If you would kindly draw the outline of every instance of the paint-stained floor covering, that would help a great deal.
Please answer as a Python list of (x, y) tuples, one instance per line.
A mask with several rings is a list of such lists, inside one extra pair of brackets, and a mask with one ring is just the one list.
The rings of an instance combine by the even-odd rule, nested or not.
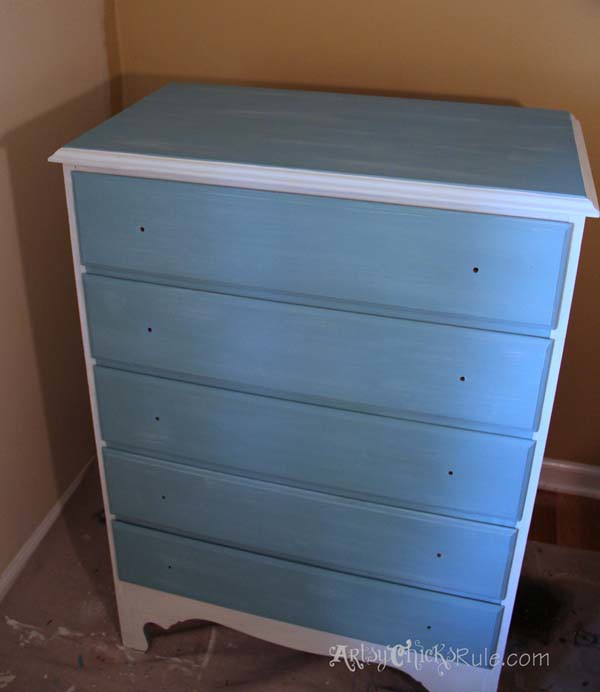
[[(11, 692), (200, 692), (229, 689), (245, 692), (378, 692), (418, 690), (424, 689), (395, 670), (378, 671), (369, 667), (353, 673), (341, 666), (329, 667), (328, 659), (275, 646), (210, 623), (189, 623), (190, 629), (152, 637), (149, 653), (143, 654), (123, 649), (118, 635), (105, 528), (102, 522), (100, 495), (96, 473), (91, 471), (0, 607), (0, 690)], [(509, 644), (509, 651), (550, 653), (550, 666), (505, 669), (500, 688), (504, 692), (568, 692), (600, 690), (600, 553), (530, 542)]]

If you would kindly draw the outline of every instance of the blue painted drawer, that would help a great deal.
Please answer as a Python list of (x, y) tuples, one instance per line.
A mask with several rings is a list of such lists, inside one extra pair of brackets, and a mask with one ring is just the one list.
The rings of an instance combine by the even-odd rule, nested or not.
[(86, 274), (84, 280), (93, 355), (103, 364), (117, 363), (129, 368), (161, 373), (224, 387), (379, 414), (443, 422), (527, 436), (537, 427), (551, 341), (540, 338), (380, 317), (184, 289)]
[(247, 550), (365, 576), (492, 601), (500, 601), (504, 596), (516, 531), (512, 529), (364, 502), (175, 464), (109, 450), (105, 454), (111, 511), (120, 519)]
[(444, 643), (448, 647), (468, 649), (470, 653), (488, 659), (496, 647), (502, 606), (394, 584), (259, 555), (118, 522), (113, 523), (119, 576), (125, 581), (274, 619), (383, 645), (405, 644), (408, 638), (428, 648)]
[(95, 375), (103, 439), (111, 446), (196, 465), (389, 504), (513, 525), (519, 518), (534, 445), (533, 441), (298, 403), (96, 366)]
[(502, 330), (547, 335), (556, 319), (570, 225), (564, 223), (327, 198), (75, 172), (73, 180), (83, 262), (95, 271), (110, 269), (213, 290), (360, 311), (490, 327)]

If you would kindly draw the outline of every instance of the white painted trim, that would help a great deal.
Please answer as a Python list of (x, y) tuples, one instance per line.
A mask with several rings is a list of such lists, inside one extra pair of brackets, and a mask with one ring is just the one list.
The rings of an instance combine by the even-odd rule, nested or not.
[(600, 466), (596, 466), (567, 460), (544, 458), (539, 488), (559, 493), (576, 495), (600, 500)]
[(596, 210), (595, 216), (598, 216), (599, 205), (586, 146), (581, 126), (578, 120), (571, 114), (572, 126), (579, 159), (580, 166), (586, 194), (589, 200)]
[(63, 166), (63, 173), (64, 177), (72, 255), (75, 278), (76, 292), (89, 392), (93, 426), (101, 487), (106, 519), (106, 526), (117, 605), (117, 611), (120, 623), (124, 605), (119, 587), (120, 582), (118, 578), (117, 564), (112, 525), (103, 455), (104, 443), (101, 436), (100, 422), (94, 374), (95, 361), (92, 357), (83, 283), (83, 275), (86, 269), (81, 265), (79, 239), (71, 175), (72, 169), (68, 166)]
[(598, 210), (590, 199), (576, 196), (417, 181), (284, 168), (280, 167), (240, 164), (70, 148), (60, 148), (49, 160), (80, 170), (217, 185), (302, 194), (468, 211), (548, 219), (570, 220), (575, 216), (599, 216)]
[(84, 466), (41, 522), (26, 541), (14, 558), (0, 575), (0, 602), (2, 601), (25, 567), (28, 561), (60, 515), (68, 501), (82, 481), (94, 458), (93, 456)]

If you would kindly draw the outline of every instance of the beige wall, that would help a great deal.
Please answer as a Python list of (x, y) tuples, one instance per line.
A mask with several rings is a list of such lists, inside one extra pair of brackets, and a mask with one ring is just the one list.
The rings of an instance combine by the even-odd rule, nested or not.
[[(571, 110), (582, 122), (594, 171), (600, 188), (600, 2), (593, 0), (505, 0), (493, 3), (477, 0), (307, 0), (120, 0), (116, 1), (124, 103), (128, 104), (171, 79), (218, 81), (242, 84), (279, 85), (449, 98)], [(600, 464), (600, 409), (595, 392), (600, 389), (600, 312), (596, 302), (600, 294), (600, 223), (588, 221), (569, 334), (547, 452), (551, 456)]]
[(105, 22), (111, 19), (100, 0), (1, 0), (0, 9), (0, 313), (2, 321), (0, 341), (0, 574), (91, 456), (93, 448), (70, 257), (66, 212), (60, 167), (46, 162), (47, 156), (66, 141), (109, 115), (112, 94), (105, 41)]

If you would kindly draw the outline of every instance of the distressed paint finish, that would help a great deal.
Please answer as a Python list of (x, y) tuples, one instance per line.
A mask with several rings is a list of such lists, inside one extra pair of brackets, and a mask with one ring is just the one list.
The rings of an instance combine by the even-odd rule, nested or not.
[(212, 85), (171, 83), (70, 143), (69, 147), (192, 159), (244, 163), (351, 174), (585, 196), (569, 113), (561, 111), (358, 95)]
[(328, 310), (156, 285), (85, 274), (85, 286), (93, 353), (100, 363), (120, 363), (126, 368), (177, 374), (183, 379), (194, 379), (204, 383), (372, 413), (456, 423), (460, 425), (514, 433), (525, 436), (536, 428), (551, 342), (545, 339)]
[(105, 456), (111, 511), (123, 520), (153, 526), (217, 543), (336, 570), (492, 601), (500, 601), (504, 594), (515, 534), (513, 529), (368, 503), (210, 471), (191, 468), (107, 449)]
[(118, 521), (113, 524), (120, 579), (127, 581), (296, 624), (377, 643), (393, 645), (411, 640), (420, 642), (426, 648), (443, 641), (447, 647), (465, 647), (476, 655), (494, 650), (502, 608), (496, 605), (365, 578), (265, 556), (135, 526)]
[(314, 305), (469, 325), (547, 336), (555, 325), (570, 226), (566, 223), (298, 195), (87, 173), (73, 174), (83, 262), (90, 271), (103, 272), (110, 270), (173, 284)]
[[(371, 443), (387, 444), (365, 420), (410, 427), (399, 466), (406, 474), (411, 446), (419, 444), (419, 431), (431, 430), (431, 446), (423, 445), (422, 472), (439, 470), (435, 430), (464, 436), (467, 470), (475, 465), (474, 433), (459, 428), (480, 428), (504, 435), (478, 434), (477, 445), (488, 439), (528, 445), (527, 469), (521, 468), (522, 451), (512, 447), (505, 464), (515, 464), (514, 483), (529, 478), (520, 515), (505, 599), (494, 604), (297, 563), (117, 522), (107, 522), (123, 643), (144, 651), (143, 624), (154, 621), (165, 627), (190, 617), (211, 620), (292, 648), (327, 655), (340, 638), (359, 647), (361, 641), (393, 642), (413, 637), (432, 645), (442, 642), (504, 654), (558, 377), (586, 215), (598, 216), (598, 207), (580, 126), (564, 113), (404, 100), (173, 84), (53, 156), (64, 168), (77, 290), (105, 508), (109, 512), (95, 377), (111, 366), (157, 375), (170, 387), (181, 387), (166, 414), (172, 434), (184, 432), (179, 447), (164, 432), (149, 436), (145, 407), (129, 437), (105, 418), (126, 449), (132, 443), (157, 447), (140, 450), (195, 467), (210, 465), (232, 473), (267, 478), (277, 464), (277, 444), (263, 464), (249, 470), (257, 456), (234, 460), (245, 468), (224, 467), (236, 449), (184, 431), (195, 421), (189, 416), (173, 424), (185, 400), (218, 402), (218, 407), (250, 401), (298, 408), (305, 426), (309, 410), (322, 413), (324, 430), (333, 418), (370, 431), (356, 464), (371, 457)], [(358, 304), (356, 292), (339, 299), (290, 293), (284, 299), (332, 309), (327, 310), (238, 298), (237, 306), (252, 306), (250, 330), (229, 296), (214, 297), (195, 291), (201, 303), (173, 300), (172, 285), (225, 290), (180, 274), (159, 274), (150, 261), (128, 277), (157, 283), (150, 291), (135, 281), (121, 281), (114, 262), (90, 267), (114, 278), (87, 276), (87, 286), (99, 294), (97, 281), (113, 282), (102, 321), (86, 305), (72, 177), (73, 170), (171, 181), (566, 222), (571, 225), (564, 276), (558, 280), (557, 320), (547, 340), (481, 330), (511, 328), (497, 320), (419, 310), (418, 319), (477, 327), (476, 331), (382, 316), (411, 318), (395, 306), (389, 314), (377, 307), (377, 317), (338, 310), (374, 312), (375, 303)], [(308, 350), (301, 337), (288, 340), (290, 363), (300, 355), (324, 377), (320, 393), (309, 378), (307, 391), (273, 390), (252, 383), (247, 392), (273, 394), (286, 400), (233, 391), (249, 384), (196, 375), (195, 335), (182, 326), (190, 316), (202, 322), (209, 369), (220, 368), (219, 352), (243, 373), (249, 370), (286, 388), (279, 369), (285, 362), (283, 331), (297, 320), (300, 335), (310, 323)], [(362, 369), (375, 378), (370, 389), (393, 399), (407, 382), (418, 385), (410, 393), (418, 403), (423, 380), (431, 401), (459, 405), (459, 415), (490, 415), (486, 390), (498, 399), (498, 415), (539, 425), (538, 429), (498, 425), (419, 411), (418, 418), (447, 427), (397, 419), (398, 412), (376, 407), (356, 385)], [(441, 679), (437, 662), (405, 661), (402, 668), (434, 692), (494, 692), (502, 666), (487, 670), (457, 664)], [(438, 370), (413, 369), (423, 347), (435, 365), (453, 366), (458, 351), (477, 369), (471, 401), (455, 396), (444, 379), (433, 381)], [(496, 495), (510, 480), (491, 471), (488, 478), (489, 515), (476, 518), (500, 523), (515, 510), (515, 493), (495, 504)], [(381, 484), (364, 485), (370, 500), (386, 505), (405, 502), (423, 483), (418, 476), (400, 492), (401, 477), (384, 498)], [(302, 474), (276, 480), (337, 495), (352, 495), (360, 473), (347, 486), (325, 488), (313, 483), (318, 460)], [(138, 330), (148, 310), (171, 330), (159, 347), (140, 342)], [(438, 484), (434, 493), (419, 496), (439, 516), (448, 497), (447, 488)], [(90, 337), (98, 344), (134, 361), (101, 360), (97, 369)], [(465, 484), (454, 510), (465, 512), (482, 477), (475, 472), (473, 484)], [(546, 337), (545, 316), (530, 324), (513, 322), (514, 330)], [(412, 336), (404, 341), (391, 336), (387, 326), (394, 322), (411, 328)], [(282, 301), (283, 293), (245, 287), (246, 295)], [(242, 426), (233, 437), (238, 448), (250, 424), (242, 410), (237, 409)], [(280, 442), (293, 439), (290, 413), (277, 415), (285, 423)], [(170, 339), (178, 348), (169, 361), (176, 370), (165, 370), (164, 350)], [(342, 462), (345, 449), (323, 445), (335, 457), (329, 477)], [(532, 394), (537, 360), (544, 351), (536, 402)], [(467, 352), (449, 334), (472, 334)], [(119, 290), (135, 310), (124, 316), (117, 294)], [(484, 448), (479, 462), (495, 467), (499, 448), (488, 458)], [(400, 365), (390, 357), (375, 365), (387, 349), (401, 353)], [(350, 396), (348, 401), (328, 398), (336, 387)], [(330, 332), (320, 330), (326, 313), (331, 314)], [(460, 457), (458, 436), (447, 450)], [(391, 467), (395, 457), (382, 455), (382, 465)], [(367, 349), (376, 363), (357, 357)], [(273, 342), (275, 349), (264, 355), (262, 345)], [(307, 384), (305, 371), (290, 374)], [(215, 454), (210, 464), (196, 454)], [(184, 383), (185, 379), (224, 387)], [(373, 330), (372, 342), (360, 332)], [(290, 401), (292, 397), (325, 407)], [(203, 439), (196, 453), (191, 446)]]
[[(95, 377), (99, 399), (102, 436), (109, 446), (193, 465), (383, 503), (513, 526), (520, 516), (534, 444), (531, 440), (519, 439), (299, 403), (96, 366)], [(490, 477), (495, 491), (490, 493)]]

